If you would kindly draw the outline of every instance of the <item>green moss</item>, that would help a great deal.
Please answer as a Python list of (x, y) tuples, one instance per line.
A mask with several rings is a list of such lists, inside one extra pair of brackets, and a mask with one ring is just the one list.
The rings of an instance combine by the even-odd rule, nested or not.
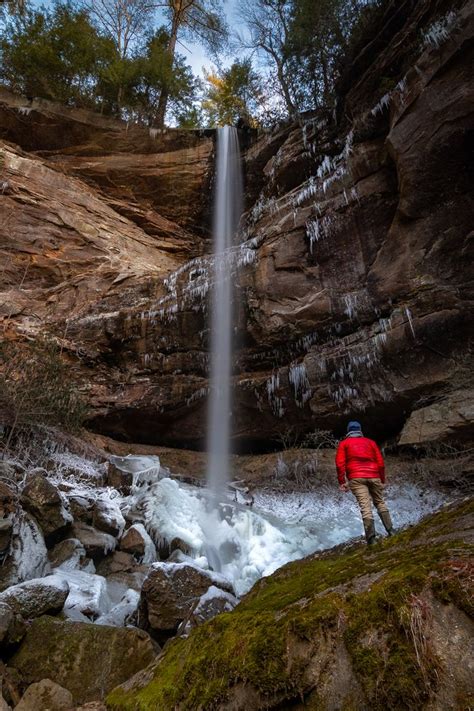
[[(473, 508), (469, 502), (431, 517), (419, 525), (373, 547), (355, 546), (343, 551), (291, 563), (257, 584), (232, 613), (225, 614), (194, 630), (187, 640), (179, 640), (170, 646), (158, 665), (153, 680), (142, 689), (117, 689), (108, 696), (108, 708), (120, 711), (167, 711), (173, 707), (182, 711), (211, 710), (225, 703), (230, 689), (237, 684), (249, 685), (260, 695), (262, 707), (270, 708), (284, 699), (295, 698), (299, 692), (310, 691), (305, 686), (305, 673), (310, 657), (325, 652), (325, 642), (345, 629), (343, 637), (356, 674), (372, 709), (420, 709), (436, 683), (437, 660), (431, 658), (425, 667), (419, 664), (413, 642), (403, 621), (411, 600), (439, 577), (432, 577), (450, 558), (453, 546), (462, 551), (463, 543), (436, 539), (436, 534)], [(461, 600), (458, 583), (452, 580), (447, 588), (445, 575), (442, 590), (446, 598)], [(312, 694), (311, 708), (319, 708), (317, 697)], [(292, 642), (301, 640), (301, 654)]]

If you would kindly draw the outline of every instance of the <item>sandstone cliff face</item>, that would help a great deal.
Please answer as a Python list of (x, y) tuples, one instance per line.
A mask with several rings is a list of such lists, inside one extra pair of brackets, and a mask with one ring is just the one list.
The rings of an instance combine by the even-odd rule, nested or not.
[[(356, 62), (351, 89), (343, 95), (337, 128), (317, 115), (260, 137), (244, 154), (248, 211), (242, 220), (242, 242), (227, 259), (229, 273), (237, 285), (233, 416), (235, 445), (253, 449), (278, 441), (291, 428), (301, 434), (315, 428), (340, 430), (349, 415), (361, 418), (372, 436), (397, 435), (412, 412), (432, 407), (442, 423), (441, 410), (461, 413), (447, 427), (439, 426), (434, 438), (466, 439), (473, 434), (465, 390), (471, 367), (468, 341), (472, 302), (469, 279), (472, 201), (469, 153), (472, 149), (472, 90), (470, 79), (473, 2), (464, 3), (451, 17), (426, 0), (411, 10), (397, 5), (385, 26), (385, 48), (373, 60)], [(92, 408), (90, 425), (96, 430), (124, 440), (197, 447), (204, 442), (207, 393), (208, 294), (212, 278), (212, 258), (206, 257), (213, 140), (205, 135), (170, 131), (154, 138), (144, 130), (53, 109), (41, 102), (20, 113), (11, 98), (0, 97), (1, 135), (36, 153), (33, 157), (4, 144), (7, 187), (0, 201), (10, 222), (2, 231), (10, 258), (3, 300), (19, 324), (43, 326), (44, 320), (72, 355), (81, 353), (75, 367), (86, 385)], [(432, 440), (432, 429), (420, 430), (414, 417), (401, 442), (413, 444)]]

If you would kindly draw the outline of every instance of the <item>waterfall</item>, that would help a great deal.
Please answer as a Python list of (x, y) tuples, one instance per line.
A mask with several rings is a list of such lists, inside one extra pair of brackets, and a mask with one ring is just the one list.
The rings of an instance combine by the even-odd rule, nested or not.
[(231, 406), (232, 345), (233, 335), (231, 259), (225, 258), (234, 241), (242, 209), (242, 179), (237, 128), (227, 126), (217, 131), (217, 155), (213, 231), (214, 271), (213, 277), (214, 285), (211, 308), (211, 350), (210, 373), (210, 394), (208, 418), (208, 467), (207, 478), (209, 489), (215, 498), (225, 487), (229, 479), (229, 464), (231, 425)]

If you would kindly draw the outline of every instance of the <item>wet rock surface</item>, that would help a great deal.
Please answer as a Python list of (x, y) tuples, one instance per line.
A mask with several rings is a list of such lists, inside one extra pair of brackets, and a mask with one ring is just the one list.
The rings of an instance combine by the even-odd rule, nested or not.
[(22, 492), (21, 499), (22, 507), (33, 515), (38, 522), (46, 539), (50, 541), (72, 522), (72, 517), (65, 507), (65, 503), (58, 490), (47, 478), (46, 472), (42, 473), (32, 474), (28, 479), (27, 483)]
[[(222, 593), (234, 593), (231, 584), (223, 578), (204, 570), (199, 569), (186, 563), (160, 563), (153, 566), (143, 584), (141, 595), (139, 611), (140, 625), (149, 630), (154, 637), (161, 643), (175, 635), (180, 625), (191, 616), (201, 597), (213, 586), (218, 587)], [(208, 612), (210, 617), (211, 608)]]

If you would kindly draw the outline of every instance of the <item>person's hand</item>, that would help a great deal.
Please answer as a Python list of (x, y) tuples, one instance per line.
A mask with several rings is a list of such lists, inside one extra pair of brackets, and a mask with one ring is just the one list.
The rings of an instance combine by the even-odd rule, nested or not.
[(339, 485), (339, 490), (342, 492), (347, 493), (349, 490), (349, 488), (347, 484), (345, 483)]

